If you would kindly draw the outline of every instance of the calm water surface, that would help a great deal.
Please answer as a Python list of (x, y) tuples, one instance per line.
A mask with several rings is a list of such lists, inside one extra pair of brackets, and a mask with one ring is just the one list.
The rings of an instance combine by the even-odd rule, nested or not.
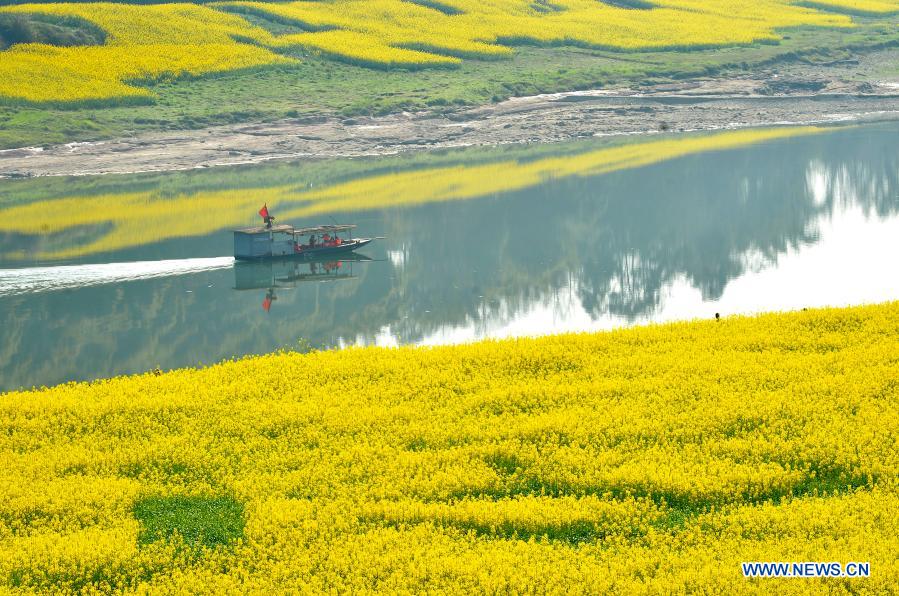
[[(585, 144), (506, 153), (501, 150), (328, 163), (263, 165), (232, 170), (104, 179), (0, 181), (0, 361), (0, 390), (214, 362), (228, 357), (302, 346), (437, 344), (478, 339), (600, 329), (650, 322), (818, 306), (869, 303), (899, 298), (899, 127), (883, 125), (835, 130), (732, 149), (686, 155), (650, 165), (595, 175), (547, 176), (496, 190), (496, 177), (514, 179), (522, 165), (557, 154), (574, 158), (593, 149)], [(231, 222), (218, 223), (226, 206), (241, 200), (254, 206), (238, 224), (249, 224), (271, 188), (341, 190), (349, 182), (391, 184), (390, 174), (421, 172), (420, 178), (397, 178), (433, 203), (359, 210), (335, 208), (337, 220), (359, 224), (359, 234), (388, 237), (360, 251), (368, 260), (315, 263), (235, 264), (231, 258)], [(476, 188), (479, 180), (468, 175), (484, 164), (496, 164), (484, 197), (470, 191), (464, 200), (435, 200), (453, 192), (428, 186), (444, 183), (448, 172)], [(134, 227), (119, 225), (121, 203), (147, 212)], [(71, 225), (35, 230), (33, 220), (60, 213)], [(299, 225), (330, 222), (330, 212), (289, 219)], [(110, 213), (97, 220), (90, 210)]]

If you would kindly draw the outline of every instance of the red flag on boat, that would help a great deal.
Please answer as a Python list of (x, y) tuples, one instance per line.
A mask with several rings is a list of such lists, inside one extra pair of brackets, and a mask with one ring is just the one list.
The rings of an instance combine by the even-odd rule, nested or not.
[(267, 208), (267, 204), (264, 204), (263, 208), (260, 209), (259, 214), (264, 219), (270, 216)]

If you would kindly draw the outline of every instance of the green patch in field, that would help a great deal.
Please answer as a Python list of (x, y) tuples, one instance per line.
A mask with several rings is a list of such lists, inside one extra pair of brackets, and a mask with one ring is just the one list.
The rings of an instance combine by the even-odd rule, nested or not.
[(143, 545), (162, 540), (171, 541), (176, 534), (186, 546), (194, 548), (213, 548), (226, 546), (243, 536), (245, 523), (243, 504), (232, 497), (226, 495), (213, 497), (207, 496), (152, 496), (144, 498), (135, 503), (133, 510), (134, 517), (141, 523), (141, 530), (138, 537), (139, 544)]
[(484, 462), (501, 476), (510, 476), (525, 468), (525, 466), (514, 454), (500, 453), (496, 453), (486, 457)]
[(899, 14), (899, 10), (895, 11), (888, 11), (867, 9), (862, 7), (842, 6), (831, 4), (827, 2), (817, 2), (813, 0), (794, 2), (799, 6), (817, 10), (854, 16), (862, 16), (881, 17)]
[(551, 2), (548, 0), (533, 0), (531, 4), (531, 9), (539, 13), (546, 13), (561, 12), (565, 10), (564, 6)]
[(657, 7), (647, 1), (643, 0), (599, 0), (600, 2), (614, 7), (626, 9), (649, 10)]
[[(532, 539), (560, 542), (573, 546), (595, 542), (617, 533), (609, 528), (601, 521), (583, 521), (567, 523), (538, 525), (531, 527), (509, 521), (497, 524), (481, 523), (469, 520), (414, 520), (407, 522), (401, 522), (375, 517), (368, 520), (384, 527), (393, 527), (401, 530), (420, 523), (432, 523), (445, 529), (452, 528), (466, 534), (471, 533), (483, 538), (494, 539), (528, 541)], [(631, 528), (623, 535), (632, 540), (644, 534), (636, 528)]]
[(418, 437), (411, 440), (406, 443), (405, 448), (407, 451), (416, 452), (422, 452), (428, 449), (429, 446), (425, 438)]
[(149, 581), (153, 574), (152, 570), (145, 569), (130, 577), (126, 577), (123, 569), (101, 565), (94, 568), (86, 569), (79, 573), (70, 573), (38, 568), (13, 568), (7, 576), (7, 586), (15, 590), (28, 590), (24, 593), (70, 593), (74, 594), (87, 593), (109, 593), (122, 591), (134, 587), (140, 583)]
[(407, 0), (411, 3), (434, 9), (446, 15), (452, 16), (454, 15), (463, 14), (463, 11), (448, 4), (435, 0)]
[(181, 484), (185, 485), (197, 483), (203, 483), (209, 485), (215, 485), (215, 480), (204, 470), (196, 468), (181, 462), (173, 461), (160, 461), (152, 460), (148, 461), (133, 462), (120, 466), (118, 472), (119, 476), (136, 479), (145, 482), (159, 482), (165, 484)]
[[(322, 31), (330, 29), (329, 27), (319, 27), (293, 19), (286, 18), (264, 10), (250, 6), (238, 5), (219, 5), (216, 9), (229, 13), (238, 15), (254, 25), (260, 27), (277, 36), (307, 32)], [(254, 43), (251, 39), (250, 43)]]
[(648, 499), (661, 508), (675, 512), (673, 521), (709, 511), (717, 507), (735, 505), (757, 505), (765, 503), (779, 504), (790, 499), (807, 497), (840, 495), (871, 488), (877, 484), (879, 477), (860, 473), (848, 467), (840, 467), (817, 462), (776, 462), (785, 468), (806, 470), (805, 474), (794, 482), (785, 485), (762, 488), (749, 486), (724, 493), (693, 494), (648, 482), (601, 482), (576, 486), (556, 479), (547, 479), (533, 471), (513, 455), (497, 454), (483, 459), (501, 478), (499, 485), (467, 487), (450, 493), (448, 499), (452, 501), (487, 498), (494, 500), (527, 496), (546, 496), (556, 498), (568, 496), (582, 497), (590, 495), (621, 500), (632, 498)]
[[(849, 493), (858, 490), (873, 487), (879, 479), (875, 476), (862, 474), (845, 467), (837, 467), (817, 464), (810, 468), (803, 479), (791, 488), (789, 497), (818, 496), (832, 496)], [(778, 502), (787, 495), (774, 494), (775, 500)]]
[(106, 34), (102, 29), (87, 21), (77, 17), (34, 14), (0, 14), (0, 51), (14, 44), (36, 43), (59, 46), (72, 46), (101, 45), (105, 42)]
[(586, 543), (591, 543), (615, 535), (623, 536), (629, 539), (635, 539), (644, 533), (638, 529), (630, 526), (624, 534), (601, 521), (579, 521), (567, 523), (539, 525), (533, 528), (527, 527), (510, 522), (494, 525), (483, 524), (475, 522), (460, 522), (446, 523), (461, 530), (473, 532), (479, 536), (507, 539), (516, 539), (526, 541), (532, 539), (544, 539), (566, 543), (574, 546)]
[(666, 510), (664, 514), (650, 524), (658, 531), (666, 533), (673, 533), (681, 530), (690, 522), (694, 520), (700, 514), (704, 512), (695, 508), (683, 507), (679, 508), (671, 508)]

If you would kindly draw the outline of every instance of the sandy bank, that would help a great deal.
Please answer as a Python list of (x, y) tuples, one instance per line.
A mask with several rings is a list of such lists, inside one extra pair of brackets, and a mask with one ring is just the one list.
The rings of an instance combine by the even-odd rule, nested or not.
[(756, 78), (694, 81), (643, 88), (622, 88), (552, 94), (515, 98), (496, 104), (444, 113), (404, 113), (380, 117), (326, 118), (314, 122), (295, 119), (214, 127), (200, 130), (157, 133), (93, 143), (77, 143), (0, 151), (0, 177), (25, 177), (125, 173), (216, 167), (288, 158), (373, 156), (409, 151), (470, 146), (563, 141), (600, 136), (647, 135), (670, 131), (717, 130), (771, 125), (874, 121), (899, 119), (899, 85), (891, 81), (857, 82), (843, 80), (774, 78), (761, 75)]

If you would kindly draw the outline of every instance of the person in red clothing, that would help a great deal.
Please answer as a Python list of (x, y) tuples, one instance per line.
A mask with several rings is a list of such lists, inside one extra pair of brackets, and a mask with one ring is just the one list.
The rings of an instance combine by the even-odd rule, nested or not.
[(272, 229), (272, 223), (275, 219), (275, 217), (271, 216), (267, 208), (267, 204), (264, 204), (263, 208), (260, 209), (259, 214), (264, 220), (266, 229)]

